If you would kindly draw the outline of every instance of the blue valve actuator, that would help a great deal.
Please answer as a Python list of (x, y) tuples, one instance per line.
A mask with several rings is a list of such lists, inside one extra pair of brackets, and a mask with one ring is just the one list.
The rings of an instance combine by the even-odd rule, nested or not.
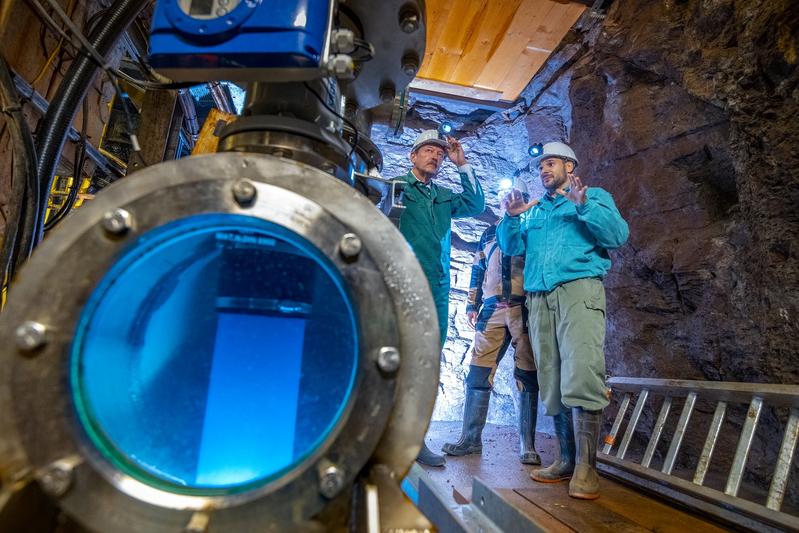
[(330, 25), (332, 0), (158, 0), (154, 14), (150, 40), (150, 64), (161, 73), (177, 81), (211, 81), (224, 79), (242, 81), (268, 78), (277, 81), (303, 80), (318, 77), (322, 63)]

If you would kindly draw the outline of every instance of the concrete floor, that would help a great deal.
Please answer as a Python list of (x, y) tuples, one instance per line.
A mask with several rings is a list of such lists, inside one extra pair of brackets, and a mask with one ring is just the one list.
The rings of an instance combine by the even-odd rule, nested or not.
[[(602, 496), (596, 501), (575, 500), (568, 496), (568, 483), (542, 484), (532, 481), (528, 474), (531, 467), (520, 464), (518, 460), (519, 443), (515, 427), (487, 424), (483, 434), (483, 451), (481, 456), (448, 457), (445, 468), (423, 467), (430, 479), (443, 492), (452, 495), (456, 502), (463, 504), (471, 500), (472, 479), (477, 477), (549, 531), (600, 531), (615, 532), (622, 531), (693, 532), (718, 532), (726, 530), (695, 515), (684, 512), (614, 481), (602, 477)], [(457, 441), (461, 427), (460, 422), (433, 422), (428, 432), (427, 445), (438, 453), (443, 443)], [(535, 446), (546, 466), (554, 459), (556, 442), (552, 436), (538, 433)]]

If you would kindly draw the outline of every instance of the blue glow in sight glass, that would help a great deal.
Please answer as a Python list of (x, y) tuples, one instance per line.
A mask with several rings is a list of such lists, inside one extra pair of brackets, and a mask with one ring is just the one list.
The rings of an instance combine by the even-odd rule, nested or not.
[(251, 217), (228, 214), (194, 216), (153, 229), (134, 242), (111, 267), (92, 294), (80, 318), (71, 350), (70, 383), (74, 407), (81, 426), (93, 447), (118, 470), (149, 485), (175, 493), (203, 495), (235, 494), (260, 486), (292, 470), (320, 447), (340, 420), (352, 394), (358, 361), (358, 341), (355, 311), (339, 272), (326, 256), (304, 238), (277, 225)]

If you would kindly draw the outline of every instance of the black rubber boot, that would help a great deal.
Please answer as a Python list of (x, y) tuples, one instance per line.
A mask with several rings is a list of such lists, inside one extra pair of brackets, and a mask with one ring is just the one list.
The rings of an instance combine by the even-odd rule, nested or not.
[(549, 466), (545, 468), (533, 470), (529, 475), (533, 480), (544, 483), (553, 483), (570, 479), (574, 470), (575, 462), (575, 443), (570, 410), (566, 409), (559, 414), (553, 417), (556, 437), (559, 441), (560, 455), (558, 459)]
[(535, 437), (537, 417), (537, 394), (526, 391), (521, 391), (518, 395), (519, 432), (520, 440), (520, 461), (522, 464), (541, 465), (541, 460), (535, 449)]
[(425, 442), (423, 442), (423, 446), (418, 455), (416, 461), (421, 464), (434, 467), (443, 467), (446, 461), (444, 456), (436, 454), (430, 450), (427, 446)]
[(465, 401), (463, 425), (460, 439), (455, 443), (447, 443), (441, 448), (447, 455), (458, 456), (473, 454), (480, 454), (482, 450), (481, 436), (486, 420), (489, 404), (491, 389), (485, 389), (467, 388)]
[(580, 499), (592, 500), (599, 498), (599, 477), (596, 471), (596, 461), (597, 443), (601, 425), (602, 411), (588, 411), (581, 408), (573, 408), (573, 413), (575, 440), (576, 444), (576, 466), (569, 485), (569, 496)]

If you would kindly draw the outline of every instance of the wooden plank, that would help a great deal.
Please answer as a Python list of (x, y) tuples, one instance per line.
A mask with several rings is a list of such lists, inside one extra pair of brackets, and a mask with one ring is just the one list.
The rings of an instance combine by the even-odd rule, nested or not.
[(511, 101), (515, 100), (530, 81), (535, 73), (542, 67), (549, 57), (551, 53), (526, 49), (518, 58), (514, 67), (502, 81), (498, 86), (498, 90), (502, 91), (502, 99)]
[(442, 32), (439, 37), (431, 59), (426, 66), (424, 71), (418, 74), (423, 77), (443, 81), (450, 81), (450, 77), (462, 55), (466, 44), (474, 33), (487, 6), (488, 0), (459, 0), (456, 8), (451, 8), (447, 14), (447, 19)]
[[(578, 500), (568, 496), (568, 482), (558, 484), (544, 484), (528, 489), (517, 489), (516, 492), (545, 511), (564, 524), (577, 531), (589, 531), (599, 533), (642, 533), (648, 530), (633, 522), (627, 518), (597, 504), (597, 501)], [(601, 499), (606, 496), (603, 492)]]
[(538, 31), (525, 48), (518, 61), (502, 81), (497, 88), (503, 92), (503, 99), (514, 101), (546, 61), (552, 51), (563, 38), (586, 8), (582, 5), (576, 4), (555, 4), (544, 24), (540, 25)]
[(492, 57), (504, 39), (509, 28), (515, 17), (522, 0), (492, 0), (480, 17), (475, 33), (470, 37), (464, 48), (462, 56), (451, 76), (449, 82), (465, 85), (473, 85), (484, 66)]
[(715, 533), (724, 531), (724, 529), (716, 526), (711, 523), (674, 508), (659, 501), (641, 494), (613, 481), (602, 479), (601, 496), (596, 503), (613, 512), (625, 517), (639, 525), (652, 531), (677, 533), (687, 531), (694, 533)]
[(524, 51), (532, 39), (541, 21), (546, 20), (555, 3), (550, 0), (524, 0), (520, 6), (512, 23), (507, 30), (505, 38), (495, 52), (491, 62), (486, 64), (481, 73), (477, 76), (476, 85), (498, 89), (501, 83), (514, 68), (518, 58)]
[(416, 77), (409, 85), (410, 89), (424, 90), (468, 98), (490, 101), (496, 101), (500, 100), (502, 96), (502, 92), (486, 89), (473, 87), (469, 85), (459, 85)]
[[(147, 165), (153, 165), (163, 161), (172, 123), (172, 119), (176, 105), (176, 91), (160, 91), (152, 90), (146, 92), (143, 99), (141, 115), (137, 134), (141, 147), (141, 157)], [(145, 166), (140, 161), (134, 157), (130, 163), (131, 170), (139, 170)]]
[(576, 533), (577, 530), (570, 527), (562, 522), (533, 502), (521, 495), (518, 490), (506, 489), (493, 489), (499, 494), (509, 503), (543, 527), (548, 531), (552, 533)]
[(553, 50), (568, 32), (585, 10), (585, 6), (574, 3), (564, 4), (556, 3), (551, 11), (549, 16), (539, 28), (539, 30), (528, 45), (543, 49)]
[(425, 54), (420, 68), (420, 72), (424, 71), (428, 66), (437, 47), (440, 36), (446, 25), (448, 15), (453, 9), (450, 1), (444, 0), (429, 0), (425, 2), (426, 10), (426, 39)]

